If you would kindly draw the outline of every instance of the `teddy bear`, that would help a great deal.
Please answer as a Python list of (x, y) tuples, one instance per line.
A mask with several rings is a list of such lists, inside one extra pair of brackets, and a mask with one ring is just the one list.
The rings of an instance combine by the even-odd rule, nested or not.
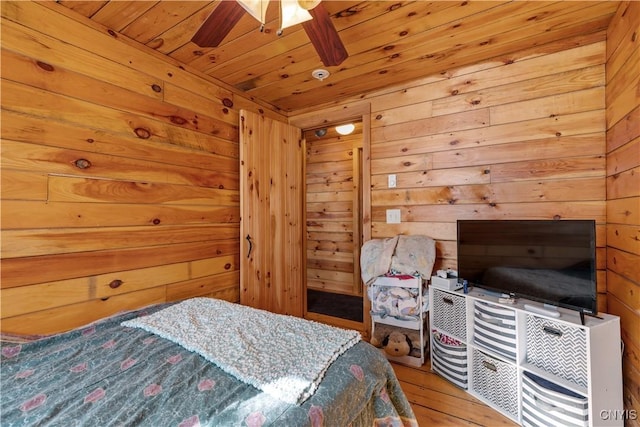
[(398, 357), (408, 355), (415, 357), (421, 357), (419, 331), (383, 324), (375, 323), (374, 330), (370, 342), (374, 347), (383, 348), (388, 355)]

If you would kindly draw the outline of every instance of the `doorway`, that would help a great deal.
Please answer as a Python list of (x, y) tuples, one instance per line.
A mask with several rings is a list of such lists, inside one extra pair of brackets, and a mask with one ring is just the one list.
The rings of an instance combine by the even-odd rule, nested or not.
[[(326, 174), (324, 182), (320, 177), (314, 176), (305, 185), (305, 203), (317, 203), (309, 208), (317, 208), (321, 205), (334, 205), (323, 214), (321, 210), (313, 211), (316, 218), (305, 218), (305, 231), (306, 257), (313, 260), (305, 260), (305, 270), (314, 270), (311, 274), (304, 272), (305, 285), (304, 298), (305, 318), (316, 321), (360, 331), (364, 339), (368, 339), (371, 327), (370, 302), (361, 286), (359, 259), (359, 251), (363, 242), (371, 239), (370, 144), (370, 104), (365, 101), (348, 105), (304, 112), (289, 117), (289, 123), (303, 129), (303, 136), (308, 136), (308, 141), (313, 142), (318, 136), (315, 132), (320, 129), (319, 135), (321, 138), (324, 128), (328, 134), (336, 124), (347, 123), (355, 123), (354, 133), (359, 134), (360, 141), (349, 157), (352, 161), (350, 169), (359, 171), (352, 177), (359, 182), (358, 203), (353, 206), (353, 192), (350, 196), (351, 204), (352, 234), (360, 240), (351, 244), (351, 254), (350, 258), (340, 249), (349, 247), (346, 243), (336, 239), (332, 240), (324, 240), (317, 237), (329, 237), (326, 228), (321, 228), (321, 222), (315, 220), (339, 215), (330, 210), (347, 204), (338, 198), (347, 196), (334, 188), (333, 194), (312, 194), (311, 190), (318, 190), (338, 179)], [(349, 320), (346, 316), (340, 317), (320, 313), (318, 305), (310, 308), (308, 299), (315, 296), (324, 298), (321, 302), (331, 306), (343, 303), (348, 307), (345, 312), (354, 313), (357, 305), (362, 311), (362, 321)], [(338, 161), (337, 154), (323, 154), (307, 148), (306, 155), (321, 163), (326, 159)], [(326, 267), (322, 273), (316, 267), (321, 264), (316, 259), (316, 250), (331, 254), (323, 263)], [(338, 292), (332, 277), (342, 277), (345, 288), (351, 283), (351, 289), (346, 292)], [(341, 222), (346, 228), (347, 220), (327, 224), (328, 228), (339, 229)], [(342, 186), (353, 189), (355, 183), (346, 181)], [(358, 256), (353, 256), (352, 247), (358, 248)], [(347, 267), (337, 262), (348, 262), (354, 265)], [(321, 168), (332, 166), (313, 166), (321, 174)], [(312, 162), (305, 162), (305, 168), (309, 167)], [(354, 161), (359, 167), (353, 167)], [(313, 182), (314, 187), (307, 188)], [(347, 275), (353, 279), (350, 283)], [(337, 177), (340, 171), (335, 171)]]
[[(362, 120), (304, 130), (303, 135), (306, 142), (306, 211), (307, 261), (306, 265), (307, 299), (307, 312), (362, 323), (364, 319), (362, 282), (360, 278), (360, 249), (363, 239), (362, 227), (363, 127)], [(341, 125), (350, 125), (352, 129), (341, 134), (338, 130)]]

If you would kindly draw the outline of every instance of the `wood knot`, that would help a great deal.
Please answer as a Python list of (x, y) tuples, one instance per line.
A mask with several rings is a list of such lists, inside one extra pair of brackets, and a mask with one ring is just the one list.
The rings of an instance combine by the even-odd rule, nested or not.
[(123, 281), (118, 279), (115, 279), (109, 283), (109, 287), (113, 289), (115, 289), (119, 287), (123, 284)]
[(134, 131), (137, 136), (142, 139), (149, 139), (151, 135), (150, 131), (144, 128), (136, 128)]
[(80, 158), (82, 159), (77, 159), (74, 163), (75, 166), (80, 169), (87, 169), (91, 167), (92, 165), (90, 161), (86, 159), (84, 159)]
[(153, 224), (155, 225), (159, 225), (161, 222), (162, 221), (158, 218), (154, 218), (152, 221)]
[(154, 92), (159, 93), (163, 90), (162, 89), (161, 86), (157, 84), (153, 84), (151, 87)]
[(108, 29), (107, 31), (109, 35), (113, 36), (111, 37), (116, 37), (117, 39), (117, 33), (113, 30), (112, 29)]
[(229, 108), (232, 108), (233, 106), (234, 105), (232, 100), (228, 98), (224, 98), (222, 101), (223, 105)]
[(179, 125), (183, 125), (187, 123), (187, 120), (179, 116), (170, 116), (170, 121), (175, 124)]
[(347, 17), (355, 15), (357, 12), (355, 9), (351, 8), (346, 10), (338, 12), (336, 15), (337, 18)]
[(224, 266), (225, 271), (226, 270), (229, 270), (231, 268), (231, 264), (230, 263), (226, 263)]
[(51, 65), (47, 63), (41, 61), (37, 61), (36, 63), (39, 67), (48, 72), (52, 72), (54, 71), (54, 67)]

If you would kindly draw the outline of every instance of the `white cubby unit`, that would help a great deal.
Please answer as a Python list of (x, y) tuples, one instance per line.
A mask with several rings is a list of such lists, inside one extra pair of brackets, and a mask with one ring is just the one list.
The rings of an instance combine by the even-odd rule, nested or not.
[[(428, 318), (426, 307), (427, 299), (425, 281), (419, 276), (400, 275), (396, 277), (392, 276), (378, 276), (371, 285), (371, 296), (377, 295), (382, 290), (390, 294), (398, 294), (394, 291), (411, 293), (412, 297), (408, 300), (402, 297), (390, 303), (398, 312), (394, 313), (375, 311), (376, 301), (372, 297), (372, 334), (375, 334), (376, 325), (387, 325), (397, 328), (401, 331), (404, 329), (413, 331), (418, 337), (420, 350), (418, 355), (414, 354), (402, 356), (393, 356), (386, 353), (384, 349), (380, 349), (388, 359), (399, 363), (415, 367), (419, 367), (424, 364), (429, 342), (426, 325)], [(407, 303), (410, 312), (402, 310), (403, 301)]]
[(462, 290), (452, 291), (430, 287), (429, 292), (429, 306), (432, 370), (522, 426), (623, 426), (623, 418), (611, 415), (623, 414), (620, 321), (619, 317), (604, 313), (593, 316), (582, 316), (576, 311), (560, 308), (555, 313), (535, 309), (543, 307), (541, 303), (523, 299), (511, 300), (478, 288), (472, 288), (466, 295)]

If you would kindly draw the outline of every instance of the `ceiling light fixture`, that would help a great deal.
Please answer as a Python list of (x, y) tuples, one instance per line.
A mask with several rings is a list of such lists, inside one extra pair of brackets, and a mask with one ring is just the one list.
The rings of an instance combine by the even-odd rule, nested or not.
[(351, 134), (354, 130), (356, 126), (352, 123), (347, 123), (349, 124), (340, 125), (335, 128), (337, 132), (341, 135), (347, 135)]
[[(277, 32), (278, 35), (282, 35), (284, 29), (303, 22), (313, 19), (308, 10), (313, 9), (321, 2), (317, 0), (280, 0), (280, 27)], [(270, 0), (237, 0), (240, 5), (252, 16), (261, 23), (260, 31), (263, 31), (266, 21), (266, 13)]]

